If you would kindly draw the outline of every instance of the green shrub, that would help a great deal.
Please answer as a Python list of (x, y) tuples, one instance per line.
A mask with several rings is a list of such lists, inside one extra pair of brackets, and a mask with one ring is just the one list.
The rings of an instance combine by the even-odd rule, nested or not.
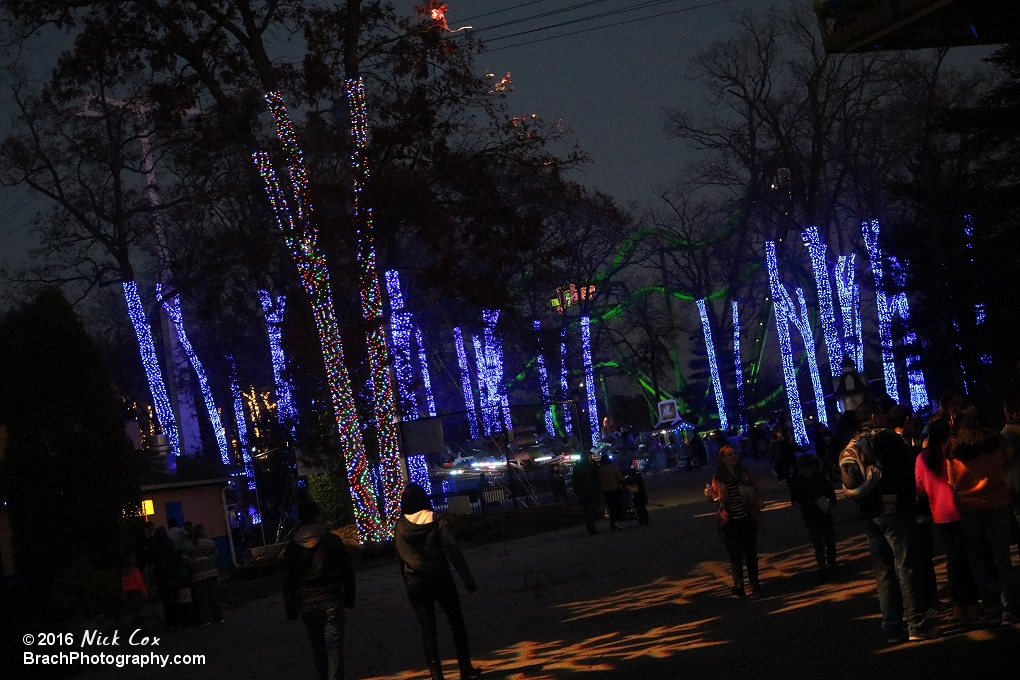
[(119, 613), (126, 605), (122, 596), (119, 574), (98, 570), (84, 559), (78, 558), (53, 583), (49, 596), (44, 606), (44, 615), (47, 620), (57, 622), (66, 620), (76, 616), (90, 617), (101, 614), (108, 615)]

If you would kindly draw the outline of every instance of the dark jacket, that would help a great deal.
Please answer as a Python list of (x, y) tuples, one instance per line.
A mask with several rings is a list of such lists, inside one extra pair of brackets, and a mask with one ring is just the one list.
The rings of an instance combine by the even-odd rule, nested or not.
[(356, 582), (350, 558), (341, 539), (328, 531), (324, 525), (314, 524), (297, 527), (283, 554), (283, 595), (288, 620), (297, 619), (299, 613), (329, 609), (341, 604), (347, 608), (353, 608), (355, 603)]
[(856, 499), (863, 515), (867, 517), (876, 517), (884, 512), (883, 496), (896, 496), (896, 510), (914, 512), (916, 505), (916, 482), (914, 478), (914, 458), (903, 439), (890, 428), (874, 432), (872, 452), (882, 469), (882, 476), (873, 492), (860, 499)]
[[(419, 523), (412, 521), (405, 515), (400, 515), (395, 528), (395, 546), (402, 574), (406, 585), (449, 577), (451, 563), (459, 574), (467, 590), (472, 593), (476, 588), (475, 582), (467, 563), (448, 526), (443, 520), (434, 518), (430, 521)], [(418, 512), (414, 517), (424, 518), (429, 516)]]
[(836, 494), (832, 485), (819, 470), (811, 476), (799, 474), (792, 480), (790, 488), (791, 502), (799, 504), (805, 525), (810, 528), (820, 528), (826, 521), (827, 517), (831, 518), (831, 510), (829, 513), (823, 512), (818, 503), (819, 498), (827, 498), (834, 507), (837, 500)]
[(582, 498), (598, 498), (601, 494), (601, 487), (598, 469), (592, 461), (588, 460), (582, 460), (572, 467), (572, 486), (575, 494)]
[(152, 579), (157, 588), (167, 588), (176, 587), (179, 581), (179, 574), (181, 566), (181, 561), (172, 541), (168, 537), (161, 540), (154, 538), (152, 542), (150, 554), (153, 566)]

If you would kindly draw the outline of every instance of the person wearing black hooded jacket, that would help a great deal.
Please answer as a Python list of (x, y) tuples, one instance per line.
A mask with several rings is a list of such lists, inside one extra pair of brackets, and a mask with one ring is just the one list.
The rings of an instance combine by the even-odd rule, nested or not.
[(300, 525), (296, 528), (283, 553), (283, 593), (287, 619), (294, 620), (301, 618), (307, 630), (320, 680), (341, 680), (344, 676), (343, 636), (344, 630), (344, 608), (353, 608), (355, 603), (356, 583), (350, 558), (341, 539), (330, 532), (319, 521), (320, 508), (315, 502), (309, 502), (299, 510)]
[(420, 485), (408, 483), (401, 497), (401, 514), (395, 527), (395, 548), (408, 596), (422, 629), (424, 651), (432, 680), (444, 680), (441, 657), (438, 648), (435, 606), (437, 602), (446, 614), (451, 626), (462, 680), (479, 677), (483, 671), (472, 666), (467, 633), (458, 593), (450, 571), (450, 563), (456, 569), (469, 593), (475, 592), (477, 587), (466, 561), (449, 528), (443, 520), (435, 517), (428, 494)]

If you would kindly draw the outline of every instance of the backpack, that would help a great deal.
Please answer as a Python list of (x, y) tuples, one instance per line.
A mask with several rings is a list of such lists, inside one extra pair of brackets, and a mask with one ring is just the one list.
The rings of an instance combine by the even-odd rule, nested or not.
[(838, 465), (842, 484), (848, 497), (858, 502), (871, 494), (882, 478), (882, 467), (874, 453), (874, 431), (868, 431), (857, 434), (841, 451), (838, 458)]

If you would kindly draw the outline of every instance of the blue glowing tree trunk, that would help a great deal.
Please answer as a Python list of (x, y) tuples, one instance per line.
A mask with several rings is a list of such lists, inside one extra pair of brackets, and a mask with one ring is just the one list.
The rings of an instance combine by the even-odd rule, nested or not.
[(779, 341), (787, 398), (791, 416), (791, 420), (797, 442), (803, 445), (808, 443), (807, 435), (797, 382), (789, 324), (796, 316), (792, 301), (779, 277), (775, 241), (765, 241), (766, 261), (775, 314), (777, 334)]
[(740, 342), (740, 325), (738, 305), (737, 300), (731, 301), (732, 313), (734, 358), (738, 406), (738, 414), (741, 432), (746, 432), (747, 426), (745, 411), (745, 397)]
[(282, 295), (273, 298), (265, 289), (258, 292), (266, 324), (271, 354), (271, 361), (276, 391), (277, 417), (279, 422), (292, 430), (299, 419), (290, 383), (286, 378), (286, 360), (282, 345), (282, 327), (285, 311), (286, 297)]
[(411, 338), (413, 327), (411, 314), (404, 311), (404, 302), (400, 284), (399, 273), (395, 270), (389, 270), (384, 273), (390, 306), (390, 331), (401, 413), (404, 419), (413, 420), (421, 417), (421, 410), (418, 406), (412, 386), (414, 381), (413, 366), (411, 359)]
[(892, 320), (892, 314), (885, 291), (882, 256), (878, 241), (880, 230), (880, 222), (876, 219), (869, 222), (862, 222), (862, 231), (874, 279), (883, 371), (886, 393), (896, 401), (899, 402), (898, 382), (893, 351)]
[(707, 312), (706, 299), (700, 299), (696, 301), (702, 325), (713, 388), (721, 429), (727, 430), (729, 426), (721, 378), (713, 341), (712, 332)]
[(826, 246), (821, 240), (817, 227), (811, 226), (802, 232), (802, 237), (808, 249), (814, 275), (819, 305), (819, 310), (830, 370), (833, 377), (840, 376), (844, 349), (837, 326), (833, 304), (833, 295), (826, 255)]
[(424, 341), (421, 329), (416, 327), (415, 332), (416, 348), (419, 361), (425, 398), (425, 405), (427, 412), (430, 417), (435, 417), (437, 413), (434, 396), (432, 391), (430, 371), (427, 358), (427, 351)]
[[(187, 335), (179, 302), (179, 295), (163, 300), (163, 306), (170, 318), (176, 330), (177, 336), (182, 348), (187, 356), (196, 375), (216, 441), (223, 464), (230, 465), (230, 454), (223, 425), (212, 393), (207, 374), (199, 358), (193, 348)], [(156, 291), (158, 297), (162, 297), (161, 285), (157, 284)]]
[(462, 393), (469, 424), (471, 439), (477, 439), (480, 435), (478, 413), (476, 408), (474, 395), (465, 345), (462, 332), (458, 326), (453, 329), (456, 350), (461, 379)]
[[(569, 373), (567, 360), (568, 356), (566, 336), (567, 330), (565, 325), (561, 330), (560, 355), (560, 386), (562, 394), (562, 398), (566, 401), (571, 400), (571, 392), (569, 384)], [(569, 404), (564, 404), (563, 413), (564, 430), (566, 434), (571, 435), (575, 434), (572, 419), (571, 410)]]
[(151, 329), (138, 291), (137, 284), (133, 281), (126, 281), (122, 285), (129, 316), (135, 333), (150, 393), (161, 430), (168, 438), (171, 449), (167, 456), (168, 469), (173, 473), (176, 469), (176, 456), (180, 450), (180, 441), (176, 422), (157, 357)]
[(246, 417), (244, 411), (242, 395), (237, 378), (236, 366), (232, 356), (228, 355), (227, 359), (231, 367), (230, 382), (238, 444), (247, 482), (247, 489), (253, 492), (256, 488), (256, 484), (253, 461), (251, 455)]
[[(544, 419), (547, 432), (551, 435), (556, 434), (553, 406), (551, 402), (551, 397), (548, 372), (546, 367), (544, 354), (540, 352), (536, 358), (538, 367), (540, 383), (540, 387), (545, 407)], [(533, 329), (538, 333), (541, 329), (541, 322), (538, 320), (533, 320)]]
[(590, 316), (581, 316), (580, 321), (583, 359), (584, 363), (587, 404), (593, 446), (599, 439), (600, 435), (599, 418), (597, 406), (597, 396), (595, 389), (593, 370), (591, 335), (590, 328)]
[(860, 289), (856, 279), (855, 254), (840, 255), (837, 262), (835, 277), (841, 313), (844, 343), (844, 353), (852, 359), (858, 372), (864, 373), (864, 348), (862, 332), (860, 308)]

